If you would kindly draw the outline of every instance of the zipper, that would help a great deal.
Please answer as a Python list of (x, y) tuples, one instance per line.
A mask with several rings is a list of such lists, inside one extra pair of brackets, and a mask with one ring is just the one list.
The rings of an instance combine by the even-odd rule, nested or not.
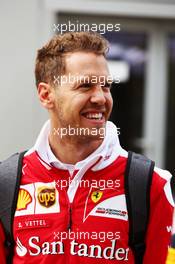
[[(70, 231), (71, 233), (72, 223), (72, 204), (70, 204), (69, 211), (69, 220), (67, 228), (69, 234)], [(70, 247), (69, 249), (69, 256), (68, 254), (66, 264), (70, 264), (71, 262)], [(68, 238), (69, 242), (70, 244), (70, 241)]]
[(69, 214), (69, 219), (68, 228), (67, 229), (71, 231), (72, 225), (72, 206), (70, 203)]

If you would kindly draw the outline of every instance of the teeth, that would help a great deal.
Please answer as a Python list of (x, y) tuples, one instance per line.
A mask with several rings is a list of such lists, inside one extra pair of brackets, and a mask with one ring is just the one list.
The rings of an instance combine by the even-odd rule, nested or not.
[(91, 119), (102, 119), (102, 115), (103, 117), (102, 113), (88, 113), (87, 115), (86, 113), (86, 118)]

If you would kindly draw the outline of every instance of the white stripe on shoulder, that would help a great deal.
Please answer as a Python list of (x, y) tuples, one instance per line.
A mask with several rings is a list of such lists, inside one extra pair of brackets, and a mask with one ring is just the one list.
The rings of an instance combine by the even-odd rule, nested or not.
[(157, 174), (159, 174), (160, 177), (168, 181), (169, 180), (170, 180), (172, 176), (170, 172), (166, 170), (161, 169), (157, 167), (155, 167), (154, 170)]
[(172, 194), (170, 182), (169, 180), (165, 185), (164, 187), (164, 191), (167, 199), (172, 206), (175, 207), (175, 206)]
[(167, 181), (164, 186), (164, 192), (167, 199), (170, 204), (170, 205), (174, 207), (175, 206), (172, 194), (170, 182), (172, 176), (170, 172), (166, 170), (165, 170), (155, 167), (154, 170), (159, 176)]

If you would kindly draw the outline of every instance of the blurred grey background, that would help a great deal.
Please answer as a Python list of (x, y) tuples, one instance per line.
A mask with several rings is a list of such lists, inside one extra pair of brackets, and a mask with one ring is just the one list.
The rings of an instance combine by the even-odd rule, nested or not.
[(121, 130), (120, 140), (123, 147), (143, 153), (156, 161), (158, 166), (169, 169), (173, 173), (175, 167), (174, 163), (175, 151), (175, 0), (101, 0), (76, 0), (72, 1), (46, 0), (32, 0), (28, 1), (16, 0), (0, 0), (0, 85), (0, 126), (0, 160), (4, 159), (14, 152), (30, 148), (34, 143), (43, 123), (48, 117), (46, 111), (42, 109), (38, 101), (34, 78), (34, 63), (37, 49), (41, 47), (51, 36), (57, 33), (54, 26), (63, 23), (67, 24), (69, 20), (73, 23), (102, 24), (120, 24), (120, 32), (106, 32), (105, 37), (109, 40), (111, 47), (108, 57), (110, 69), (112, 73), (119, 76), (121, 80), (120, 84), (114, 85), (112, 92), (114, 100), (114, 107), (111, 119)]

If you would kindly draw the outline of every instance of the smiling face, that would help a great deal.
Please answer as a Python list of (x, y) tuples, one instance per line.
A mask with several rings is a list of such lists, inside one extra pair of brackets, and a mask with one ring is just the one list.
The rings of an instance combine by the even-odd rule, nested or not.
[[(106, 60), (103, 55), (97, 55), (93, 53), (81, 52), (75, 52), (66, 55), (66, 74), (62, 78), (62, 82), (54, 90), (54, 107), (50, 111), (51, 117), (51, 121), (55, 129), (72, 127), (73, 128), (86, 128), (86, 136), (87, 140), (94, 138), (96, 139), (102, 134), (98, 133), (90, 133), (93, 131), (99, 131), (100, 128), (104, 128), (112, 109), (113, 102), (110, 90), (109, 73)], [(84, 136), (78, 136), (83, 140)]]

